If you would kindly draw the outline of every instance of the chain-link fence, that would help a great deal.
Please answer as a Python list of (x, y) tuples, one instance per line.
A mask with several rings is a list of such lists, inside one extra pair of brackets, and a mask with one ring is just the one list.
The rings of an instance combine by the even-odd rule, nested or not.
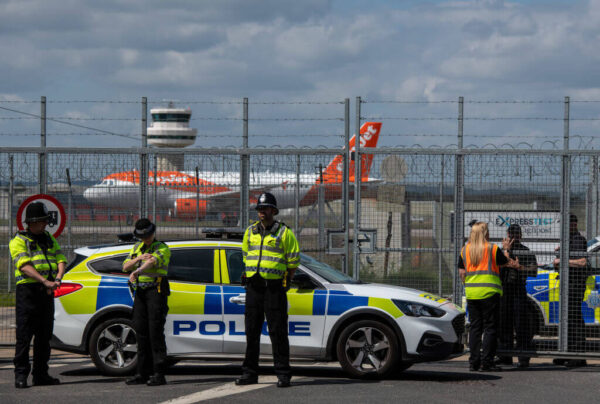
[[(363, 281), (384, 283), (424, 290), (466, 304), (458, 270), (459, 254), (470, 233), (469, 223), (474, 220), (489, 223), (490, 241), (509, 251), (511, 259), (519, 259), (520, 268), (500, 271), (503, 282), (501, 348), (528, 354), (599, 355), (600, 305), (600, 274), (598, 228), (598, 156), (588, 143), (585, 149), (569, 149), (569, 100), (565, 100), (565, 117), (537, 121), (561, 125), (561, 135), (544, 148), (521, 143), (514, 146), (486, 144), (463, 146), (464, 106), (463, 100), (433, 103), (434, 108), (458, 107), (458, 116), (439, 110), (419, 120), (420, 110), (407, 112), (402, 109), (421, 108), (421, 104), (368, 103), (358, 100), (355, 122), (350, 122), (349, 101), (324, 106), (344, 107), (343, 117), (318, 116), (335, 135), (335, 141), (322, 148), (289, 146), (260, 148), (248, 130), (248, 109), (235, 118), (242, 123), (242, 147), (176, 149), (147, 147), (127, 148), (5, 147), (0, 153), (0, 253), (0, 343), (14, 343), (14, 272), (7, 245), (17, 228), (16, 213), (24, 198), (42, 192), (53, 195), (64, 205), (68, 220), (59, 241), (70, 258), (78, 247), (116, 242), (118, 234), (128, 232), (137, 218), (147, 215), (158, 224), (161, 239), (195, 239), (205, 227), (243, 227), (257, 217), (252, 207), (261, 191), (274, 192), (281, 210), (278, 218), (294, 229), (303, 251)], [(367, 119), (372, 123), (382, 122), (378, 147), (361, 142), (356, 154), (349, 145), (351, 126), (356, 132)], [(399, 133), (398, 122), (404, 123), (422, 140), (438, 137), (449, 138), (450, 125), (459, 126), (452, 143), (414, 144), (409, 133)], [(314, 134), (308, 128), (298, 129), (296, 119), (268, 115), (257, 123), (263, 125), (266, 119), (295, 128), (295, 139)], [(370, 117), (361, 116), (360, 106), (377, 109)], [(436, 125), (432, 133), (416, 126), (424, 122)], [(520, 235), (507, 233), (511, 223), (520, 225)], [(268, 135), (280, 129), (261, 125), (261, 133)], [(571, 213), (577, 217), (576, 228), (570, 219)], [(399, 107), (406, 115), (392, 115)], [(363, 126), (365, 138), (369, 132), (369, 124)], [(246, 100), (233, 107), (249, 105)], [(307, 125), (313, 119), (304, 115)]]

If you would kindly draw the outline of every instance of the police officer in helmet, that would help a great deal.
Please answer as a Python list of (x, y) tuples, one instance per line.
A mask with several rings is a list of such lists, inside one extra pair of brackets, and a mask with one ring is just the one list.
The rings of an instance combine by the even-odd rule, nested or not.
[(247, 344), (242, 376), (235, 381), (236, 385), (254, 384), (258, 382), (260, 342), (265, 315), (267, 322), (274, 360), (275, 372), (278, 378), (277, 387), (290, 387), (291, 369), (289, 363), (288, 315), (287, 291), (295, 271), (299, 264), (299, 246), (294, 234), (285, 224), (274, 219), (278, 212), (276, 198), (271, 193), (264, 193), (259, 196), (256, 208), (260, 220), (247, 228), (244, 234), (242, 247), (245, 271), (242, 277), (242, 283), (246, 288), (245, 317), (245, 330)]
[(31, 369), (29, 361), (29, 352), (31, 340), (34, 336), (33, 359), (33, 385), (55, 385), (60, 383), (59, 379), (48, 376), (48, 361), (51, 353), (50, 340), (53, 333), (54, 315), (54, 290), (59, 287), (66, 268), (66, 260), (56, 239), (45, 230), (51, 216), (43, 202), (35, 202), (27, 205), (25, 221), (27, 230), (18, 232), (8, 245), (15, 268), (16, 286), (16, 339), (14, 363), (15, 381), (15, 388), (27, 388), (27, 379)]
[(166, 244), (155, 239), (156, 226), (146, 218), (141, 218), (135, 224), (135, 229), (133, 233), (141, 241), (134, 245), (123, 264), (123, 272), (130, 272), (130, 284), (134, 292), (133, 323), (138, 343), (137, 374), (125, 383), (129, 385), (144, 384), (151, 386), (166, 385), (164, 374), (166, 366), (166, 346), (164, 332), (164, 326), (168, 310), (167, 300), (170, 293), (167, 273), (171, 252)]

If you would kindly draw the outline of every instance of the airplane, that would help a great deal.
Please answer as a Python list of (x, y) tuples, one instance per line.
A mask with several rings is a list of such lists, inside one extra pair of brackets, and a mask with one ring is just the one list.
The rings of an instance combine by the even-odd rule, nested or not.
[[(195, 217), (197, 213), (201, 219), (214, 214), (220, 217), (224, 223), (235, 223), (239, 209), (239, 200), (241, 189), (240, 172), (200, 171), (197, 182), (195, 172), (169, 171), (156, 171), (156, 209), (168, 209), (170, 217)], [(138, 170), (113, 173), (104, 177), (100, 183), (86, 189), (83, 194), (84, 198), (96, 206), (115, 208), (137, 208), (139, 201), (139, 190), (140, 176)], [(343, 163), (343, 155), (337, 155), (319, 174), (300, 173), (299, 206), (311, 206), (317, 202), (319, 183), (324, 188), (325, 202), (342, 199)], [(295, 207), (295, 192), (296, 176), (295, 172), (251, 172), (249, 185), (250, 203), (254, 205), (261, 192), (269, 192), (275, 195), (280, 210)], [(361, 150), (376, 147), (381, 129), (381, 122), (365, 122), (360, 129), (360, 142)], [(372, 154), (365, 153), (360, 155), (362, 164), (361, 183), (377, 183), (382, 181), (368, 176), (374, 159)], [(150, 171), (148, 178), (148, 190), (151, 201), (154, 190), (155, 172)], [(349, 165), (349, 181), (353, 183), (355, 176), (355, 167), (353, 157)], [(355, 135), (349, 141), (351, 156), (355, 149)]]

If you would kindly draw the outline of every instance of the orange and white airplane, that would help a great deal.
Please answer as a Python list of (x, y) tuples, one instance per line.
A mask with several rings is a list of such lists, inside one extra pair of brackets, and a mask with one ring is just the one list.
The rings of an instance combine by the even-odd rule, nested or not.
[[(220, 215), (222, 219), (239, 210), (239, 200), (241, 189), (240, 172), (200, 171), (198, 183), (194, 172), (166, 171), (156, 171), (156, 209), (168, 209), (172, 216), (181, 217), (195, 217), (197, 210), (201, 218), (211, 214)], [(140, 177), (138, 171), (125, 171), (111, 174), (103, 178), (101, 182), (85, 190), (83, 195), (87, 200), (95, 205), (114, 208), (132, 208), (138, 206)], [(342, 198), (343, 164), (343, 156), (337, 154), (321, 174), (300, 173), (300, 207), (316, 204), (318, 196), (318, 186), (321, 182), (324, 188), (325, 202)], [(260, 193), (267, 191), (275, 195), (280, 210), (295, 207), (295, 194), (296, 174), (292, 172), (276, 172), (267, 171), (250, 173), (250, 204), (256, 203), (256, 199)], [(361, 150), (376, 147), (381, 129), (381, 122), (365, 122), (360, 129)], [(381, 182), (381, 180), (368, 177), (373, 159), (373, 154), (361, 153), (362, 168), (361, 173), (361, 183)], [(148, 179), (149, 200), (154, 190), (154, 172), (150, 171)], [(349, 180), (354, 183), (355, 175), (354, 159), (349, 163)], [(355, 150), (355, 135), (349, 142), (350, 152)], [(199, 193), (199, 202), (195, 197)]]

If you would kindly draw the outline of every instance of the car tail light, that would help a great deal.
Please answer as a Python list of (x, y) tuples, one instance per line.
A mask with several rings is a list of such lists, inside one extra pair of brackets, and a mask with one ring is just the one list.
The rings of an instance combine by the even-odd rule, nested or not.
[(54, 297), (57, 298), (74, 292), (82, 288), (82, 284), (72, 283), (63, 283), (55, 290), (54, 291)]

